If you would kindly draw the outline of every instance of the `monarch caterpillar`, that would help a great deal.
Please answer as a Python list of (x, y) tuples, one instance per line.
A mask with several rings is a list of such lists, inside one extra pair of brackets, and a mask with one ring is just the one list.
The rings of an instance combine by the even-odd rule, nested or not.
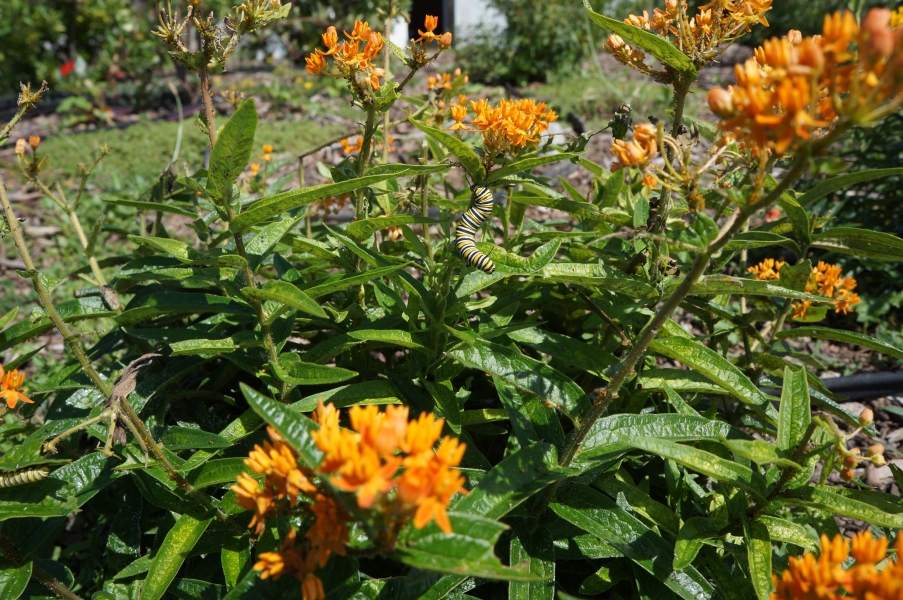
[(33, 483), (41, 480), (48, 476), (50, 471), (46, 466), (36, 468), (28, 468), (6, 473), (0, 473), (0, 488), (5, 488), (17, 486), (29, 483)]
[(494, 272), (495, 266), (492, 260), (477, 249), (474, 239), (475, 232), (480, 226), (491, 214), (493, 206), (493, 196), (491, 190), (485, 187), (473, 187), (470, 207), (463, 215), (455, 230), (455, 245), (462, 259), (467, 265), (478, 269), (490, 274)]

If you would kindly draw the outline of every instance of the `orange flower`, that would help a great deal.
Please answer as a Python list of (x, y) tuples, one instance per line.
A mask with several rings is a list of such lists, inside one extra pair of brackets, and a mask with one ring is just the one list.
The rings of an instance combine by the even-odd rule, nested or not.
[(512, 100), (501, 100), (498, 105), (492, 106), (484, 98), (476, 102), (471, 101), (471, 109), (477, 114), (472, 123), (472, 128), (481, 132), (486, 153), (493, 157), (506, 153), (515, 154), (528, 147), (536, 147), (540, 140), (540, 136), (548, 129), (548, 125), (558, 119), (558, 115), (545, 104), (528, 99)]
[(633, 141), (614, 140), (611, 150), (616, 158), (611, 167), (611, 171), (615, 172), (625, 167), (644, 168), (658, 152), (657, 143), (657, 129), (651, 124), (640, 124), (635, 127)]
[(318, 493), (310, 509), (316, 517), (314, 523), (305, 535), (311, 546), (311, 552), (307, 559), (320, 568), (325, 566), (329, 557), (332, 553), (342, 556), (346, 555), (345, 544), (349, 539), (350, 529), (347, 524), (351, 519), (345, 509), (332, 498)]
[(439, 37), (433, 32), (438, 26), (438, 16), (425, 15), (424, 27), (427, 31), (418, 30), (419, 38), (413, 41), (417, 44), (422, 42), (429, 43)]
[(765, 259), (757, 265), (752, 266), (747, 269), (747, 272), (754, 273), (757, 279), (763, 281), (772, 280), (776, 280), (780, 277), (778, 272), (784, 265), (786, 261), (777, 261), (772, 258)]
[(305, 58), (306, 66), (306, 70), (313, 75), (317, 75), (324, 72), (328, 67), (323, 55), (318, 51), (310, 54), (310, 56)]
[(358, 137), (355, 143), (351, 143), (349, 137), (340, 141), (343, 149), (343, 153), (347, 154), (351, 154), (362, 149), (363, 145), (363, 137)]
[(848, 597), (857, 600), (898, 600), (903, 594), (903, 566), (899, 558), (903, 549), (903, 536), (897, 535), (897, 554), (894, 560), (889, 559), (880, 572), (875, 566), (885, 560), (888, 543), (886, 538), (875, 539), (869, 530), (855, 535), (852, 541), (852, 553), (855, 563), (845, 570), (842, 565), (850, 553), (847, 541), (838, 535), (831, 541), (825, 535), (821, 537), (822, 551), (817, 560), (810, 552), (799, 558), (791, 557), (787, 568), (780, 577), (773, 576), (776, 591), (770, 595), (772, 600), (841, 600)]
[(427, 89), (436, 91), (446, 89), (452, 89), (451, 75), (448, 73), (444, 73), (444, 74), (428, 77), (427, 84)]
[(38, 148), (41, 142), (41, 137), (36, 135), (30, 135), (28, 141), (30, 146), (34, 151)]
[(237, 476), (238, 483), (230, 488), (236, 495), (238, 505), (247, 510), (255, 511), (248, 528), (253, 528), (258, 536), (264, 531), (266, 517), (275, 502), (272, 493), (260, 488), (256, 480), (245, 472)]
[(260, 168), (260, 164), (258, 163), (252, 163), (249, 165), (250, 171), (250, 178), (252, 178), (256, 177), (259, 172)]
[(29, 391), (27, 388), (19, 389), (24, 382), (24, 374), (20, 374), (17, 368), (5, 373), (1, 364), (0, 367), (0, 400), (5, 400), (9, 409), (14, 409), (19, 401), (27, 403), (33, 403), (33, 401), (24, 394)]
[(467, 114), (467, 108), (463, 104), (453, 105), (450, 108), (451, 116), (455, 123), (451, 126), (450, 130), (467, 130), (468, 128), (463, 122), (463, 121)]

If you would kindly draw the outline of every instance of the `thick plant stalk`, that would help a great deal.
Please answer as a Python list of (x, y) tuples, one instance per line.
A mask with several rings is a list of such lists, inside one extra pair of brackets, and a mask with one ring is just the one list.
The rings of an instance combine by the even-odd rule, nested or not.
[[(805, 171), (810, 157), (824, 149), (848, 128), (849, 123), (841, 123), (832, 131), (797, 154), (793, 164), (779, 184), (760, 200), (754, 204), (739, 207), (721, 228), (718, 235), (703, 252), (698, 253), (692, 266), (680, 285), (662, 304), (653, 318), (640, 334), (631, 350), (622, 360), (617, 371), (612, 377), (608, 385), (599, 395), (598, 400), (590, 413), (585, 417), (571, 436), (569, 443), (559, 458), (559, 466), (566, 467), (571, 465), (595, 422), (602, 416), (623, 385), (634, 372), (635, 366), (643, 356), (661, 328), (689, 293), (692, 287), (704, 274), (712, 257), (718, 254), (736, 234), (744, 228), (751, 215), (774, 204), (781, 196)], [(549, 486), (539, 499), (533, 526), (537, 526), (549, 503), (553, 499), (558, 483)]]
[(32, 575), (58, 597), (68, 600), (83, 600), (80, 596), (71, 591), (64, 585), (48, 573), (39, 568), (36, 564), (32, 563)]

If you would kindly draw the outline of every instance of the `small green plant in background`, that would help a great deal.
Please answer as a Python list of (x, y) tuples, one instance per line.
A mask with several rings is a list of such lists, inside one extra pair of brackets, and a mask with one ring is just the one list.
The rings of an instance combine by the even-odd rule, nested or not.
[[(826, 389), (796, 339), (851, 343), (903, 360), (903, 349), (865, 334), (823, 325), (829, 313), (840, 319), (870, 291), (825, 258), (828, 252), (892, 262), (903, 261), (903, 239), (815, 215), (814, 203), (851, 184), (901, 174), (900, 167), (841, 175), (799, 194), (793, 187), (821, 154), (853, 127), (874, 124), (901, 110), (900, 40), (888, 10), (831, 14), (816, 39), (796, 32), (767, 41), (738, 71), (735, 86), (713, 89), (706, 99), (717, 120), (685, 119), (688, 90), (720, 50), (767, 20), (768, 1), (717, 2), (691, 17), (678, 1), (620, 22), (585, 7), (583, 17), (609, 32), (607, 51), (672, 94), (670, 122), (617, 111), (613, 172), (583, 156), (592, 131), (561, 144), (547, 132), (558, 115), (541, 102), (465, 96), (465, 73), (436, 75), (423, 95), (407, 88), (414, 75), (453, 43), (430, 16), (407, 48), (394, 46), (361, 20), (346, 32), (329, 26), (307, 61), (308, 72), (340, 81), (363, 125), (323, 184), (293, 188), (266, 182), (277, 144), (259, 129), (255, 100), (235, 97), (229, 120), (220, 119), (210, 98), (238, 38), (282, 18), (290, 9), (277, 1), (249, 0), (228, 14), (165, 9), (157, 34), (201, 81), (205, 111), (198, 123), (211, 150), (207, 169), (162, 162), (147, 191), (109, 204), (139, 209), (138, 221), (112, 213), (88, 225), (82, 200), (107, 151), (82, 159), (73, 188), (52, 180), (46, 147), (37, 139), (16, 141), (18, 168), (51, 205), (78, 245), (65, 264), (85, 285), (64, 299), (60, 280), (39, 269), (2, 181), (3, 233), (26, 266), (19, 272), (41, 300), (27, 317), (17, 307), (0, 318), (3, 416), (0, 464), (0, 582), (7, 597), (122, 598), (401, 598), (572, 596), (799, 599), (830, 576), (830, 592), (873, 600), (899, 593), (896, 561), (879, 574), (889, 538), (903, 526), (900, 498), (865, 488), (856, 469), (887, 464), (869, 409), (853, 415)], [(386, 152), (402, 121), (424, 135), (416, 164), (389, 163)], [(593, 182), (587, 194), (536, 171), (566, 159), (586, 170)], [(839, 540), (835, 514), (863, 521), (880, 535)], [(0, 132), (3, 140), (44, 92), (22, 87), (18, 114)], [(352, 222), (327, 225), (323, 216), (346, 203), (355, 210)], [(189, 17), (201, 33), (202, 47), (191, 51), (182, 35)], [(532, 220), (528, 206), (562, 210), (569, 219)], [(750, 268), (748, 252), (763, 248), (787, 251)], [(61, 357), (35, 345), (58, 333), (66, 348)], [(403, 109), (406, 118), (392, 122), (388, 109)], [(832, 472), (849, 486), (828, 485)]]

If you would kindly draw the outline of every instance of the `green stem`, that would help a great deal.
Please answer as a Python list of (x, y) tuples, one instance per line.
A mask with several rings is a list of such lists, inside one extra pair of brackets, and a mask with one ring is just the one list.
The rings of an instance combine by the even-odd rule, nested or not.
[[(372, 146), (372, 139), (376, 126), (376, 119), (377, 111), (372, 107), (367, 109), (367, 118), (364, 131), (361, 151), (359, 156), (358, 173), (358, 177), (363, 177), (367, 170), (371, 156)], [(369, 209), (365, 205), (365, 188), (358, 191), (355, 210), (356, 220), (361, 220), (366, 218)]]
[(105, 397), (109, 397), (112, 390), (110, 383), (103, 379), (91, 364), (86, 354), (77, 341), (77, 336), (74, 336), (57, 311), (47, 290), (44, 286), (36, 269), (26, 245), (22, 233), (8, 197), (3, 179), (0, 176), (0, 199), (10, 231), (12, 237), (34, 287), (48, 316), (62, 335), (66, 344), (70, 347), (86, 374)]
[[(428, 223), (424, 223), (422, 227), (423, 243), (427, 252), (428, 264), (428, 272), (432, 272), (433, 268), (433, 251), (431, 243), (430, 231)], [(424, 217), (428, 217), (428, 175), (422, 175), (420, 182), (420, 191), (421, 213)], [(426, 165), (429, 157), (429, 148), (427, 142), (423, 141), (421, 149), (421, 154), (419, 161), (419, 165)]]

